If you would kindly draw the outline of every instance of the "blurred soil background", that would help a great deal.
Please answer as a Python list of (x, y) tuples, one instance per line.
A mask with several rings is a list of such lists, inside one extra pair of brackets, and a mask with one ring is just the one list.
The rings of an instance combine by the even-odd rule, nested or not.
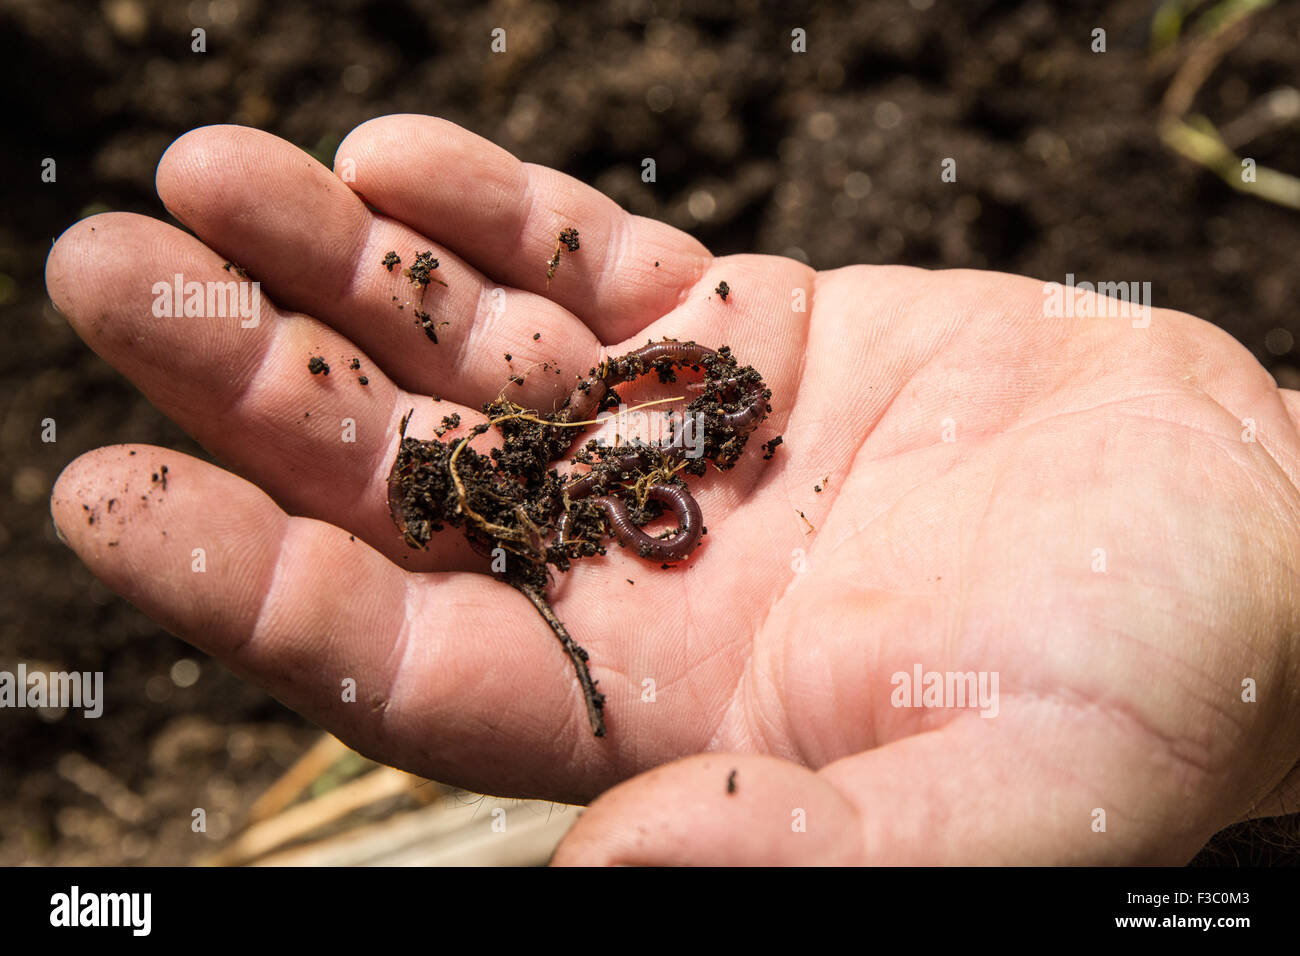
[[(1154, 303), (1208, 318), (1237, 338), (1285, 385), (1300, 387), (1300, 210), (1230, 187), (1241, 156), (1285, 177), (1300, 176), (1300, 4), (1216, 2), (1159, 3), (1147, 0), (1090, 3), (894, 0), (830, 3), (624, 1), (590, 4), (505, 0), (479, 5), (386, 0), (105, 0), (0, 0), (0, 98), (6, 118), (0, 233), (0, 365), (0, 669), (105, 671), (105, 718), (14, 709), (0, 712), (0, 863), (176, 864), (196, 861), (228, 844), (258, 797), (321, 737), (316, 728), (165, 632), (97, 582), (54, 536), (46, 500), (55, 477), (75, 456), (103, 444), (143, 441), (201, 456), (205, 454), (72, 333), (46, 299), (42, 268), (51, 243), (75, 219), (112, 208), (168, 218), (153, 189), (154, 165), (171, 140), (197, 126), (227, 122), (261, 127), (296, 143), (328, 165), (343, 135), (368, 118), (397, 111), (441, 114), (533, 162), (556, 167), (606, 192), (631, 211), (679, 225), (717, 251), (789, 254), (824, 268), (857, 262), (996, 269), (1050, 280), (1151, 281)], [(1300, 858), (1295, 818), (1225, 830), (1196, 862), (1295, 864)], [(419, 792), (388, 788), (368, 813), (421, 803)], [(957, 159), (957, 184), (939, 181), (942, 158)], [(191, 808), (207, 809), (207, 833), (191, 832)], [(42, 419), (56, 419), (58, 443), (41, 442)], [(491, 30), (506, 29), (507, 52), (490, 52)], [(807, 53), (791, 53), (793, 28), (807, 31)], [(657, 161), (657, 183), (640, 181), (643, 158)], [(44, 158), (57, 160), (57, 183), (41, 182)], [(191, 52), (193, 28), (206, 30), (207, 53)], [(1106, 52), (1092, 52), (1094, 29), (1106, 30)], [(1226, 20), (1250, 6), (1262, 8), (1225, 30)]]

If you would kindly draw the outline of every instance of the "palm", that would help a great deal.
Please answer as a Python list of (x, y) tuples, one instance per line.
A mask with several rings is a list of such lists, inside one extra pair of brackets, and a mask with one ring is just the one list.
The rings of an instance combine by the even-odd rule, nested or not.
[[(111, 447), (77, 461), (60, 480), (53, 507), (57, 523), (99, 576), (167, 624), (367, 753), (415, 771), (488, 791), (584, 799), (633, 774), (704, 750), (775, 755), (821, 771), (744, 757), (746, 781), (773, 774), (767, 800), (802, 786), (853, 834), (836, 852), (870, 858), (917, 858), (908, 836), (955, 799), (933, 776), (963, 779), (962, 799), (1035, 821), (1034, 853), (1048, 859), (1176, 857), (1278, 788), (1300, 751), (1295, 649), (1300, 457), (1296, 402), (1226, 336), (1188, 317), (1158, 311), (1147, 330), (1123, 320), (1043, 319), (1041, 283), (991, 274), (860, 268), (817, 275), (794, 261), (742, 256), (718, 261), (669, 227), (627, 217), (572, 181), (515, 162), (465, 133), (428, 119), (391, 118), (363, 126), (338, 151), (356, 161), (354, 189), (385, 215), (374, 217), (330, 174), (264, 133), (206, 129), (182, 140), (159, 168), (160, 194), (215, 253), (161, 223), (128, 216), (97, 217), (69, 230), (50, 257), (50, 293), (86, 339), (210, 449), (290, 512), (329, 523), (287, 518), (252, 485), (196, 461)], [(515, 371), (553, 362), (564, 374), (530, 374), (513, 398), (545, 408), (599, 357), (664, 335), (731, 347), (768, 376), (774, 412), (751, 442), (784, 433), (786, 444), (766, 463), (754, 447), (735, 470), (695, 484), (710, 534), (690, 562), (666, 572), (616, 548), (560, 578), (551, 596), (608, 695), (609, 738), (591, 739), (569, 665), (529, 602), (487, 575), (453, 532), (437, 536), (426, 554), (405, 549), (386, 514), (383, 486), (402, 412), (416, 408), (410, 433), (422, 437), (453, 410), (469, 416)], [(210, 320), (154, 320), (144, 293), (156, 278), (220, 279), (224, 256), (243, 264), (281, 311), (253, 331)], [(998, 720), (982, 721), (968, 711), (892, 708), (890, 676), (919, 664), (927, 671), (998, 671), (1002, 698)], [(434, 347), (391, 302), (410, 288), (377, 265), (389, 247), (406, 256), (436, 247), (448, 288), (431, 288), (426, 306), (447, 325)], [(142, 483), (165, 460), (173, 481), (166, 495), (110, 525), (79, 522), (82, 504), (102, 506), (125, 473)], [(695, 758), (601, 801), (611, 808), (691, 783), (708, 758)], [(1087, 813), (1098, 805), (1140, 825), (1117, 841), (1090, 840)], [(548, 290), (544, 273), (557, 229), (578, 225), (584, 248), (564, 261)], [(959, 860), (1003, 846), (995, 819), (949, 855)], [(884, 830), (857, 817), (890, 795), (898, 805)], [(1243, 676), (1272, 688), (1255, 706), (1238, 703)], [(336, 370), (328, 380), (306, 374), (306, 356), (322, 353)], [(372, 385), (360, 389), (340, 359), (359, 354)], [(200, 545), (212, 554), (204, 576), (193, 574), (189, 554)], [(593, 812), (591, 834), (628, 814)], [(724, 278), (735, 292), (726, 305), (708, 294)], [(357, 680), (357, 703), (339, 700), (344, 679)], [(344, 418), (356, 422), (356, 443), (339, 440)], [(1258, 441), (1241, 441), (1244, 418), (1255, 419)], [(898, 787), (900, 773), (930, 798)]]
[[(1164, 816), (1167, 860), (1192, 853), (1214, 829), (1248, 809), (1281, 807), (1278, 780), (1296, 764), (1297, 698), (1294, 687), (1300, 458), (1296, 393), (1279, 392), (1269, 376), (1229, 336), (1189, 316), (1157, 310), (1148, 329), (1124, 319), (1044, 319), (1042, 283), (985, 273), (919, 274), (909, 270), (851, 270), (822, 278), (813, 324), (844, 343), (832, 356), (810, 358), (805, 379), (830, 382), (844, 411), (807, 415), (817, 426), (789, 455), (803, 476), (830, 471), (833, 499), (807, 514), (819, 526), (805, 581), (775, 586), (745, 686), (748, 723), (774, 729), (759, 739), (816, 767), (887, 744), (870, 775), (955, 774), (964, 780), (964, 799), (997, 820), (1034, 818), (1050, 797), (1060, 829), (1052, 858), (1116, 858), (1078, 824), (1095, 806), (1151, 824)], [(890, 704), (890, 676), (920, 663), (926, 671), (998, 671), (1001, 695), (998, 719), (984, 723), (969, 710), (898, 709)], [(1277, 709), (1240, 702), (1244, 677), (1278, 688)], [(1024, 858), (999, 846), (997, 826), (989, 826), (982, 858)], [(828, 773), (850, 788), (863, 774), (851, 759)], [(842, 355), (867, 356), (864, 366), (833, 375)], [(1286, 594), (1280, 602), (1241, 594)], [(1153, 850), (1128, 846), (1131, 860)]]

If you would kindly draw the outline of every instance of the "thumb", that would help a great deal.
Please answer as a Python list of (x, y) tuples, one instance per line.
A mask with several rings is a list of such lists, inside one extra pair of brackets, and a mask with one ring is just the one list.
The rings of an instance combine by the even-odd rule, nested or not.
[(601, 796), (577, 822), (553, 858), (557, 865), (937, 865), (1186, 863), (1216, 830), (1204, 793), (1187, 793), (1185, 783), (1151, 752), (1150, 742), (1121, 728), (1059, 751), (1040, 738), (1041, 730), (971, 717), (838, 760), (816, 771), (770, 756), (701, 754), (668, 764), (628, 781)]
[(805, 767), (773, 757), (711, 753), (689, 757), (654, 769), (607, 791), (580, 817), (554, 855), (554, 865), (851, 865), (862, 861), (859, 814), (840, 793), (823, 778)]

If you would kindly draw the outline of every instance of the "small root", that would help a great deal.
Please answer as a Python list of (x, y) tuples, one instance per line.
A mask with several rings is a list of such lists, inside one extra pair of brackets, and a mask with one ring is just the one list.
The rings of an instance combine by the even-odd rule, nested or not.
[(550, 606), (543, 593), (526, 585), (515, 586), (528, 597), (552, 630), (572, 662), (584, 697), (590, 725), (595, 737), (605, 737), (605, 727), (603, 715), (604, 695), (596, 690), (596, 682), (591, 679), (588, 664), (589, 654), (573, 640)]

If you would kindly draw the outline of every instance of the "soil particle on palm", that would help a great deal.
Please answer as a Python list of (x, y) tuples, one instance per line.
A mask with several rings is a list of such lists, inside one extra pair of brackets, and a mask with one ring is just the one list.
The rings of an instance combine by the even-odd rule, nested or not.
[(439, 427), (435, 428), (435, 433), (438, 437), (442, 437), (446, 432), (453, 430), (461, 425), (461, 417), (459, 413), (454, 413), (451, 415), (443, 417)]
[(427, 311), (417, 308), (414, 312), (416, 323), (425, 333), (428, 338), (435, 344), (438, 344), (438, 338), (436, 332), (438, 325), (450, 324), (447, 322), (439, 323), (435, 323), (431, 316)]

